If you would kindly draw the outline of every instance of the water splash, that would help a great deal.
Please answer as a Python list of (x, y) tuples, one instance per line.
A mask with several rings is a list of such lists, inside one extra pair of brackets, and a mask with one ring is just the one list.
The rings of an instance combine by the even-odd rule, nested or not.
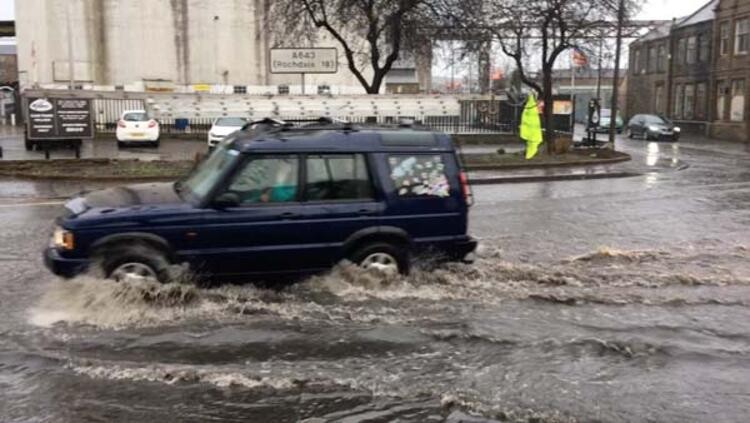
[(90, 276), (84, 276), (71, 281), (50, 284), (37, 305), (31, 310), (30, 321), (38, 326), (49, 326), (59, 322), (114, 328), (171, 324), (194, 318), (227, 321), (261, 315), (268, 315), (290, 320), (305, 319), (315, 320), (372, 322), (376, 321), (407, 322), (422, 319), (420, 313), (478, 304), (490, 305), (509, 300), (533, 300), (574, 306), (587, 303), (618, 305), (632, 303), (653, 304), (701, 302), (687, 291), (667, 290), (668, 296), (642, 293), (636, 290), (672, 287), (719, 287), (750, 284), (750, 277), (742, 272), (726, 272), (721, 267), (704, 264), (721, 259), (668, 254), (657, 251), (628, 251), (605, 247), (584, 256), (559, 262), (532, 264), (515, 263), (502, 260), (497, 249), (489, 249), (490, 255), (481, 257), (474, 265), (448, 264), (437, 266), (417, 266), (409, 276), (390, 275), (364, 270), (350, 263), (341, 264), (329, 272), (282, 289), (229, 285), (210, 288), (198, 286), (187, 278), (180, 283), (160, 284), (152, 281), (132, 280), (118, 283)]

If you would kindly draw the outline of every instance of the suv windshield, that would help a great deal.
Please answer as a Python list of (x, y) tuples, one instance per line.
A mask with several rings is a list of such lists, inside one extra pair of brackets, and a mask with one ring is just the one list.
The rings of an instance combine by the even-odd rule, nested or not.
[(221, 145), (209, 156), (203, 161), (185, 178), (176, 185), (179, 193), (187, 192), (201, 202), (212, 189), (224, 176), (233, 166), (239, 156), (239, 152), (233, 149), (229, 149)]
[(247, 120), (243, 118), (237, 117), (224, 117), (222, 118), (218, 118), (215, 123), (215, 126), (241, 127), (247, 124)]

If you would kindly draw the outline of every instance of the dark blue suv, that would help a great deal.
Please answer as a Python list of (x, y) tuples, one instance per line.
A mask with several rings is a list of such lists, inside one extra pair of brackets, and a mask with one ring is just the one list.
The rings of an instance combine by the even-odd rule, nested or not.
[(66, 215), (59, 217), (50, 246), (45, 250), (45, 263), (54, 274), (71, 278), (97, 263), (108, 277), (118, 280), (128, 277), (152, 278), (167, 282), (172, 264), (188, 263), (192, 272), (209, 277), (312, 273), (324, 270), (344, 259), (371, 268), (407, 274), (412, 256), (424, 252), (450, 260), (465, 260), (478, 243), (466, 233), (471, 192), (449, 136), (419, 128), (358, 126), (328, 123), (300, 127), (278, 126), (261, 132), (248, 129), (234, 133), (180, 181), (173, 183), (154, 183), (130, 185), (91, 192), (72, 199), (66, 205)]

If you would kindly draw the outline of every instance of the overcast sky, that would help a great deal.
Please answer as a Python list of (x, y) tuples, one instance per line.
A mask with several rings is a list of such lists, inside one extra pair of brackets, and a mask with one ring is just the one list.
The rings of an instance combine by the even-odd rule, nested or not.
[(674, 17), (679, 17), (686, 16), (693, 13), (702, 6), (709, 2), (707, 0), (647, 0), (639, 17), (642, 19), (670, 19)]
[[(646, 19), (670, 19), (674, 17), (686, 16), (696, 10), (709, 0), (648, 0), (642, 11), (639, 18)], [(0, 0), (0, 20), (12, 20), (14, 17), (14, 0)]]

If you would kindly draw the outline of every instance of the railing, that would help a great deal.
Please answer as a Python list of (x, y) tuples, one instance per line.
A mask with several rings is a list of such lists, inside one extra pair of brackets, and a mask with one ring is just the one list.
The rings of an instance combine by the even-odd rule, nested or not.
[[(159, 121), (162, 134), (168, 135), (184, 134), (193, 137), (206, 137), (216, 116), (236, 116), (254, 120), (270, 117), (286, 120), (299, 119), (312, 119), (323, 116), (355, 123), (397, 123), (407, 119), (442, 132), (453, 134), (507, 134), (517, 132), (522, 107), (506, 99), (484, 96), (466, 97), (421, 95), (345, 96), (274, 96), (143, 93), (40, 90), (34, 92), (29, 91), (24, 95), (35, 96), (93, 98), (93, 112), (96, 131), (100, 134), (111, 134), (116, 131), (117, 121), (125, 110), (145, 109)], [(569, 115), (555, 115), (555, 126), (558, 131), (569, 132)]]

